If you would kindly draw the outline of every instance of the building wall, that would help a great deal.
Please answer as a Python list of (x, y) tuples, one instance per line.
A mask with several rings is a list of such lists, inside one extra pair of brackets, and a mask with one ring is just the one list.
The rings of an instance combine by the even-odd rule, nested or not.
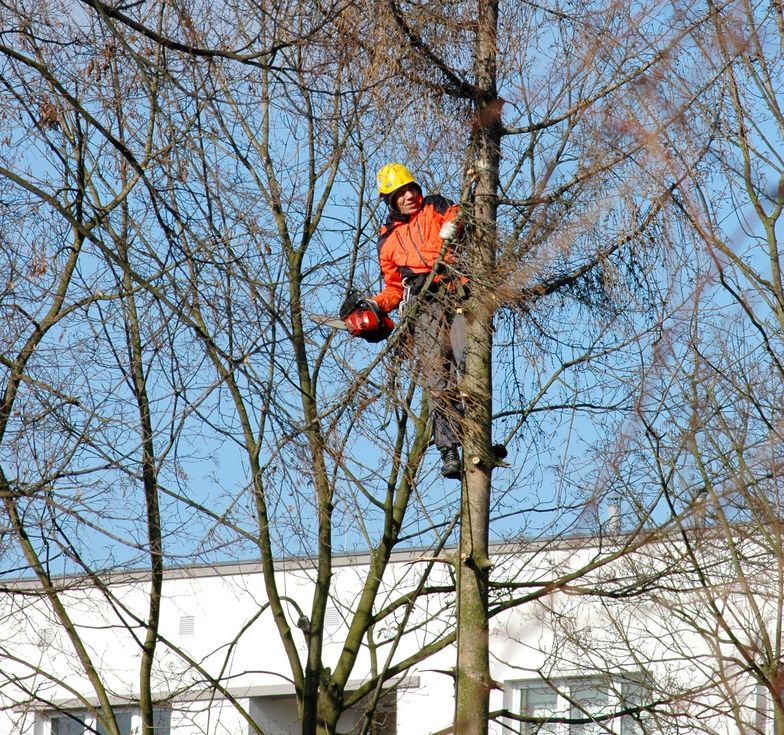
[[(254, 722), (268, 735), (287, 735), (299, 731), (294, 695), (284, 651), (268, 609), (262, 574), (250, 564), (182, 570), (170, 573), (165, 582), (155, 689), (168, 714), (166, 725), (172, 735), (244, 735), (253, 731)], [(491, 693), (491, 710), (519, 709), (525, 701), (541, 708), (548, 700), (568, 710), (570, 693), (597, 692), (619, 707), (624, 697), (639, 697), (633, 687), (642, 675), (668, 677), (669, 686), (691, 690), (715, 676), (715, 652), (702, 636), (665, 615), (649, 599), (615, 600), (556, 589), (494, 617), (491, 626), (491, 672), (496, 684)], [(0, 596), (0, 630), (6, 648), (0, 684), (0, 735), (72, 735), (52, 732), (48, 718), (57, 707), (79, 712), (96, 699), (64, 631), (56, 624), (45, 600), (22, 585)], [(83, 580), (68, 580), (67, 608), (119, 709), (138, 697), (138, 668), (147, 586), (143, 577), (128, 576), (113, 580), (111, 601)], [(455, 649), (451, 645), (420, 663), (397, 680), (397, 686), (386, 695), (379, 724), (381, 734), (425, 735), (447, 729), (452, 719)], [(528, 595), (540, 581), (591, 562), (591, 549), (578, 547), (544, 558), (512, 552), (496, 554), (498, 580), (528, 581)], [(361, 558), (343, 561), (334, 576), (335, 599), (328, 613), (325, 664), (334, 667), (340, 652), (347, 618), (354, 604), (368, 565)], [(399, 641), (394, 660), (398, 661), (436, 639), (452, 625), (451, 607), (437, 595), (418, 605), (408, 623), (414, 630)], [(756, 707), (760, 692), (739, 674), (737, 680), (703, 692), (693, 708), (703, 733), (732, 733), (738, 729), (720, 706), (728, 685), (738, 692), (741, 706)], [(290, 600), (292, 621), (309, 608), (311, 571), (305, 563), (280, 570), (279, 585)], [(401, 557), (393, 567), (378, 609), (418, 582), (417, 557)], [(581, 735), (602, 731), (630, 735), (633, 723), (629, 717), (597, 725), (581, 725)], [(394, 618), (377, 631), (388, 644), (377, 651), (377, 665), (383, 664), (396, 631)], [(370, 675), (371, 656), (364, 650), (352, 678), (357, 685)], [(341, 729), (347, 733), (361, 720), (361, 708), (343, 715)], [(569, 735), (576, 731), (563, 723), (545, 728), (542, 735)], [(299, 654), (305, 655), (304, 633), (293, 627)], [(444, 564), (430, 581), (434, 584), (449, 582)], [(496, 603), (520, 592), (511, 588), (495, 597)], [(228, 690), (222, 694), (208, 683), (212, 677)], [(619, 576), (619, 569), (603, 568), (598, 574)], [(684, 699), (684, 713), (693, 705)]]

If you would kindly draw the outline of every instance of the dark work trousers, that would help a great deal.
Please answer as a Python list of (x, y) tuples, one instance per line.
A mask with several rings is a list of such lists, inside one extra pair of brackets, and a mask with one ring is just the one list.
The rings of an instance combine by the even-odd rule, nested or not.
[(463, 403), (457, 386), (464, 368), (466, 345), (466, 326), (464, 314), (456, 312), (453, 299), (434, 298), (425, 300), (421, 305), (414, 324), (414, 346), (416, 378), (428, 396), (434, 442), (439, 449), (462, 443), (462, 429)]

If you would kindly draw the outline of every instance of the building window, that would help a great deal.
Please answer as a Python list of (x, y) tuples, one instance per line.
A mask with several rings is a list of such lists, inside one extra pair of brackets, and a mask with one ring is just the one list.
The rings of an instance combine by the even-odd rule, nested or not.
[(514, 711), (525, 719), (519, 725), (512, 723), (511, 731), (528, 735), (605, 735), (610, 732), (619, 735), (635, 735), (640, 732), (638, 713), (624, 714), (625, 709), (638, 706), (641, 700), (639, 685), (613, 682), (609, 683), (594, 679), (578, 679), (548, 682), (519, 682), (514, 685), (515, 699)]
[(76, 713), (69, 715), (61, 715), (50, 719), (50, 728), (51, 735), (82, 735), (86, 729), (86, 716)]
[[(119, 711), (114, 713), (120, 732), (123, 735), (127, 733), (130, 735), (134, 735), (133, 723), (134, 715), (129, 711)], [(98, 735), (108, 735), (107, 731), (99, 721), (94, 725)], [(136, 731), (140, 731), (141, 727), (138, 727)]]
[[(107, 735), (107, 730), (98, 719), (83, 711), (62, 712), (48, 718), (49, 735)], [(121, 735), (138, 735), (141, 731), (141, 717), (137, 709), (129, 708), (115, 709), (115, 716)], [(156, 735), (170, 735), (170, 711), (163, 709), (155, 709), (154, 714)], [(46, 727), (42, 730), (46, 734)]]
[[(284, 695), (276, 696), (268, 695), (254, 697), (249, 700), (249, 713), (259, 728), (267, 735), (287, 735), (300, 732), (302, 728), (295, 695)], [(397, 692), (393, 689), (384, 693), (374, 712), (369, 731), (375, 735), (394, 735), (398, 732), (397, 723)], [(365, 700), (344, 711), (340, 717), (336, 731), (341, 733), (360, 732), (365, 723), (367, 701)]]

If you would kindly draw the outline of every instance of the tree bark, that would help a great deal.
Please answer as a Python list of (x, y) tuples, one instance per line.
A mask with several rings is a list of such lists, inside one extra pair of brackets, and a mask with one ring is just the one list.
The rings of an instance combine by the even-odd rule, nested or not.
[(457, 609), (458, 643), (456, 681), (455, 733), (459, 735), (485, 735), (488, 730), (490, 687), (488, 617), (488, 584), (491, 565), (488, 548), (491, 484), (494, 459), (492, 452), (492, 321), (494, 309), (493, 292), (501, 130), (500, 107), (496, 87), (496, 66), (498, 2), (478, 2), (476, 64), (476, 86), (478, 91), (473, 128), (473, 143), (476, 186), (468, 239), (468, 265), (472, 280), (472, 295), (467, 306), (467, 342), (465, 374), (463, 384), (466, 406), (464, 429), (464, 481), (461, 502), (461, 527), (457, 565)]

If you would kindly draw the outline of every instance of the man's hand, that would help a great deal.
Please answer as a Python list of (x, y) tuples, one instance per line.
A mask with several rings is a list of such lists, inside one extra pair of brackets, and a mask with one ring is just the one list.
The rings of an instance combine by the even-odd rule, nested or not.
[(379, 319), (382, 315), (382, 311), (376, 302), (357, 291), (351, 291), (341, 305), (339, 312), (339, 318), (344, 319), (350, 314), (359, 309), (372, 309), (378, 315)]
[(439, 232), (439, 237), (443, 240), (453, 240), (457, 233), (457, 227), (456, 222), (450, 221), (444, 223), (441, 228)]

